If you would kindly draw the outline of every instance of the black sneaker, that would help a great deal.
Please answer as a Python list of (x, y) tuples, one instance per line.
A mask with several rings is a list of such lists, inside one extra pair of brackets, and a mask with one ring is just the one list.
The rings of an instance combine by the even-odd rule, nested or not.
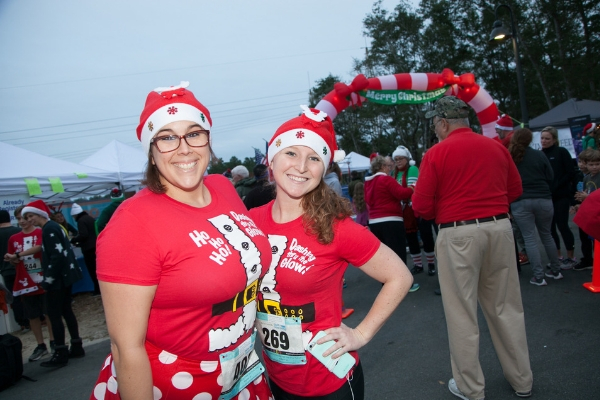
[(436, 269), (435, 264), (431, 263), (429, 264), (428, 265), (428, 275), (430, 276), (434, 276), (436, 272)]
[(411, 271), (411, 272), (413, 275), (421, 273), (425, 270), (424, 269), (423, 267), (419, 265), (415, 265)]
[(38, 345), (34, 350), (34, 351), (28, 360), (31, 362), (36, 361), (43, 357), (44, 355), (48, 354), (48, 351), (46, 346), (43, 342), (42, 344), (38, 344)]
[(579, 261), (579, 262), (574, 265), (573, 265), (572, 269), (575, 271), (581, 271), (591, 269), (593, 268), (593, 266), (583, 262), (584, 261)]
[(52, 356), (48, 361), (41, 362), (40, 365), (42, 367), (53, 368), (67, 366), (69, 359), (69, 351), (67, 345), (63, 346), (57, 346), (55, 351)]

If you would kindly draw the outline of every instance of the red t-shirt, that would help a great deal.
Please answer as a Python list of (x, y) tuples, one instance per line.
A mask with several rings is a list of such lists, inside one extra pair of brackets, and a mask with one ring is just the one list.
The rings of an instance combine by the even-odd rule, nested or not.
[(154, 194), (146, 188), (121, 204), (97, 241), (97, 274), (100, 281), (146, 286), (158, 285), (151, 308), (146, 339), (155, 346), (179, 356), (194, 360), (217, 361), (221, 352), (233, 350), (253, 333), (256, 313), (256, 302), (251, 295), (253, 289), (258, 289), (258, 279), (266, 273), (271, 261), (271, 250), (266, 236), (254, 225), (233, 186), (225, 177), (211, 174), (203, 179), (212, 197), (211, 204), (202, 208), (196, 208), (179, 202), (165, 195)]
[[(349, 263), (355, 266), (360, 267), (373, 257), (380, 246), (380, 241), (366, 228), (353, 222), (350, 217), (334, 224), (334, 241), (328, 245), (319, 244), (316, 237), (307, 235), (302, 224), (302, 217), (290, 222), (281, 224), (275, 223), (272, 218), (273, 201), (264, 206), (252, 209), (249, 214), (262, 231), (268, 234), (274, 253), (273, 264), (262, 282), (260, 292), (275, 292), (279, 294), (284, 317), (287, 310), (300, 306), (306, 311), (302, 323), (302, 329), (305, 342), (321, 330), (341, 326), (342, 294), (342, 282), (344, 273)], [(270, 379), (290, 393), (301, 396), (322, 396), (333, 392), (341, 387), (346, 380), (337, 377), (307, 351), (307, 361), (306, 365), (286, 365), (275, 362), (265, 355), (264, 360)], [(355, 357), (358, 361), (358, 353), (350, 352)], [(281, 255), (277, 263), (277, 253)]]

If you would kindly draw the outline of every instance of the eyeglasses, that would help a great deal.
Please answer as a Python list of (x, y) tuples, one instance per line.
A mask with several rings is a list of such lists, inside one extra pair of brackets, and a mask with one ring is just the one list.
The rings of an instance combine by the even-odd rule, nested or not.
[(155, 145), (160, 153), (168, 153), (177, 150), (180, 146), (182, 137), (186, 141), (187, 145), (194, 148), (205, 147), (209, 142), (209, 131), (193, 131), (182, 136), (176, 135), (159, 136), (152, 139), (150, 143)]
[(436, 124), (444, 119), (438, 119), (437, 121), (430, 125), (430, 127), (429, 127), (431, 132), (435, 133)]

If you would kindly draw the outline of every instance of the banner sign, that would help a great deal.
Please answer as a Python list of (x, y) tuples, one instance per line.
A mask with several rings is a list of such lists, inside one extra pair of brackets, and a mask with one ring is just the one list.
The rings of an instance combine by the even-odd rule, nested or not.
[(387, 105), (402, 104), (420, 104), (434, 101), (442, 97), (448, 91), (449, 85), (435, 90), (429, 91), (401, 90), (375, 90), (361, 91), (360, 94), (370, 102)]

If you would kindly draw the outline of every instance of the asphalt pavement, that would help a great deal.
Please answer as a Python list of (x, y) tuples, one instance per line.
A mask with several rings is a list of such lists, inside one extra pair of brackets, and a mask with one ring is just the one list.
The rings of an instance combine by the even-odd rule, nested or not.
[[(530, 357), (534, 376), (533, 399), (592, 399), (600, 397), (600, 293), (592, 293), (581, 285), (591, 280), (591, 271), (563, 271), (565, 278), (557, 281), (549, 279), (548, 286), (540, 287), (529, 284), (532, 269), (527, 264), (520, 275), (520, 281), (525, 314)], [(430, 277), (424, 272), (414, 278), (421, 286), (420, 290), (407, 296), (383, 328), (369, 344), (359, 351), (365, 374), (365, 399), (457, 399), (447, 390), (447, 382), (452, 377), (446, 327), (441, 298), (433, 293), (438, 286), (437, 276)], [(25, 374), (37, 382), (21, 380), (14, 386), (0, 393), (0, 400), (71, 399), (89, 399), (100, 368), (111, 346), (107, 340), (102, 342), (86, 346), (86, 358), (70, 360), (69, 366), (55, 370), (42, 369), (37, 362), (24, 364)], [(486, 380), (486, 399), (517, 399), (502, 373), (483, 315), (479, 311), (480, 333), (480, 360)], [(355, 327), (367, 313), (381, 285), (351, 266), (346, 274), (347, 288), (343, 290), (346, 306), (356, 310), (344, 323)], [(575, 255), (580, 255), (578, 242)]]

